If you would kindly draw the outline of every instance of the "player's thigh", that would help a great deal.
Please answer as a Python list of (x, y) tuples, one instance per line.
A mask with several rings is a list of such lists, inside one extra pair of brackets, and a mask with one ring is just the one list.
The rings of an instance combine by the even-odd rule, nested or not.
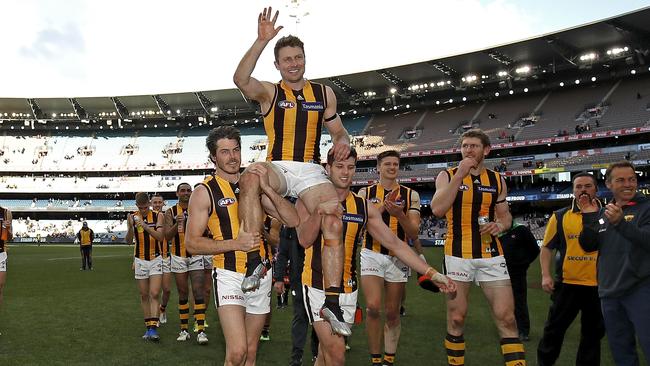
[[(286, 180), (278, 170), (279, 169), (268, 162), (256, 162), (251, 164), (246, 168), (242, 174), (247, 174), (256, 175), (250, 171), (255, 168), (253, 167), (261, 166), (266, 169), (269, 180), (269, 185), (277, 192), (281, 194), (286, 193), (282, 191), (283, 187), (286, 192)], [(246, 181), (246, 178), (243, 179)]]
[(406, 283), (404, 282), (385, 282), (385, 307), (386, 313), (398, 313), (401, 303), (402, 297), (405, 291)]
[(457, 289), (456, 294), (446, 294), (446, 302), (447, 312), (450, 314), (459, 314), (464, 316), (467, 312), (469, 298), (469, 294), (472, 282), (465, 282), (455, 281)]
[(173, 276), (171, 272), (164, 272), (162, 276), (162, 287), (167, 291), (169, 291), (171, 288), (172, 278)]
[(0, 290), (2, 290), (6, 282), (7, 274), (7, 272), (5, 271), (0, 271)]
[(316, 185), (305, 190), (300, 194), (300, 198), (303, 202), (310, 213), (313, 212), (320, 203), (325, 202), (338, 200), (336, 192), (334, 187), (331, 182), (327, 182)]
[(217, 311), (226, 343), (226, 348), (233, 350), (241, 350), (247, 348), (247, 344), (245, 320), (245, 309), (243, 306), (235, 305), (224, 305), (218, 307)]
[(379, 309), (381, 308), (381, 304), (382, 294), (384, 286), (384, 280), (382, 277), (371, 275), (361, 275), (361, 287), (363, 292), (367, 307), (373, 307)]
[(345, 353), (345, 347), (344, 338), (340, 336), (333, 334), (330, 324), (322, 320), (314, 322), (312, 326), (315, 331), (317, 335), (319, 340), (319, 344), (325, 352), (330, 354)]
[(505, 280), (496, 280), (498, 281), (486, 282), (481, 282), (481, 288), (486, 298), (492, 309), (494, 315), (498, 320), (508, 315), (512, 315), (514, 311), (514, 299), (509, 281)]
[(161, 274), (154, 274), (156, 275), (151, 275), (149, 279), (149, 292), (152, 296), (156, 296), (160, 293), (161, 287), (162, 289), (163, 275)]
[(245, 318), (245, 327), (246, 329), (247, 345), (250, 352), (252, 347), (252, 349), (257, 349), (257, 345), (268, 314), (254, 314), (246, 313)]
[(174, 275), (176, 286), (179, 293), (182, 293), (187, 295), (188, 291), (188, 279), (189, 277), (188, 272), (181, 272), (179, 273), (173, 273)]
[(148, 296), (149, 292), (150, 284), (150, 278), (145, 278), (143, 279), (136, 279), (136, 284), (138, 289), (141, 296)]
[(202, 269), (200, 270), (190, 270), (189, 275), (191, 282), (192, 292), (195, 299), (203, 297), (205, 282), (205, 277)]

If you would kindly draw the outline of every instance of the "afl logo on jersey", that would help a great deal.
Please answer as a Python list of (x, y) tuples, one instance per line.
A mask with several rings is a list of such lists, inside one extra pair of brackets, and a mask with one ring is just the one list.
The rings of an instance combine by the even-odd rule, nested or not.
[(279, 101), (277, 104), (278, 107), (285, 109), (291, 109), (295, 108), (296, 104), (292, 101), (284, 100), (283, 101)]
[(380, 199), (376, 197), (373, 197), (369, 199), (370, 202), (374, 204), (377, 204), (381, 202), (381, 200)]
[(463, 184), (462, 183), (459, 187), (459, 190), (462, 191), (468, 191), (469, 189), (469, 187), (467, 185)]
[(235, 203), (236, 201), (234, 198), (226, 197), (224, 198), (223, 198), (218, 201), (218, 205), (221, 207), (226, 207), (231, 205)]

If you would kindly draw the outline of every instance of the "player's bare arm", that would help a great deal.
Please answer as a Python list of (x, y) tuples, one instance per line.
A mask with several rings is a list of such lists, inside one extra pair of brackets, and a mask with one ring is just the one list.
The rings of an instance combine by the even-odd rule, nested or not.
[(268, 232), (266, 231), (263, 232), (264, 238), (268, 244), (274, 247), (278, 247), (280, 240), (280, 234), (282, 223), (277, 219), (271, 216), (271, 222), (270, 227)]
[(450, 209), (456, 197), (459, 188), (462, 183), (462, 181), (469, 173), (471, 169), (477, 166), (476, 160), (472, 158), (465, 158), (459, 163), (457, 173), (450, 179), (446, 171), (441, 171), (438, 175), (435, 181), (436, 189), (435, 193), (432, 199), (431, 206), (433, 214), (439, 218), (444, 216)]
[(267, 214), (279, 220), (285, 225), (289, 227), (295, 227), (300, 223), (300, 219), (293, 204), (279, 195), (271, 185), (269, 181), (269, 170), (265, 165), (260, 164), (249, 167), (249, 172), (258, 175), (260, 182), (260, 187), (262, 191), (262, 204)]
[(484, 225), (481, 225), (480, 230), (480, 234), (488, 233), (495, 236), (511, 228), (512, 222), (512, 216), (509, 210), (509, 206), (506, 200), (507, 194), (507, 188), (505, 184), (505, 179), (501, 177), (502, 190), (497, 199), (495, 206), (495, 220)]
[(129, 245), (133, 244), (134, 235), (133, 230), (133, 218), (132, 214), (128, 214), (127, 217), (127, 233), (125, 238), (127, 245)]
[(453, 292), (456, 290), (454, 282), (431, 267), (413, 251), (410, 248), (406, 243), (402, 241), (385, 225), (379, 212), (374, 206), (368, 204), (368, 213), (367, 232), (383, 244), (382, 245), (391, 251), (403, 262), (417, 272), (429, 275), (436, 284), (444, 292)]
[(317, 238), (320, 231), (321, 219), (322, 221), (321, 215), (318, 209), (316, 209), (310, 214), (300, 198), (296, 203), (296, 209), (298, 214), (302, 219), (300, 223), (296, 228), (298, 240), (301, 246), (305, 248), (309, 248)]
[(268, 110), (269, 105), (274, 94), (274, 87), (271, 83), (259, 81), (251, 76), (253, 71), (260, 56), (266, 46), (279, 32), (284, 27), (280, 26), (275, 26), (279, 13), (277, 10), (271, 19), (272, 11), (272, 7), (264, 9), (258, 16), (258, 36), (251, 48), (247, 51), (238, 65), (233, 77), (233, 81), (246, 98), (255, 100), (261, 104), (263, 110)]
[(406, 213), (403, 210), (403, 206), (406, 202), (404, 199), (401, 205), (396, 204), (394, 201), (388, 199), (384, 201), (384, 206), (391, 216), (397, 217), (399, 223), (402, 227), (407, 237), (414, 240), (418, 238), (420, 221), (420, 214), (419, 210), (420, 206), (419, 202), (420, 202), (419, 194), (415, 191), (411, 191), (411, 198), (412, 206), (408, 209)]
[[(13, 219), (13, 215), (11, 211), (12, 210), (6, 209), (6, 221), (10, 223), (12, 223)], [(8, 229), (7, 236), (7, 241), (9, 241), (13, 239), (13, 225), (10, 225)]]
[(240, 230), (236, 239), (221, 240), (219, 241), (202, 236), (208, 224), (211, 202), (209, 195), (205, 187), (201, 185), (196, 188), (191, 195), (188, 207), (188, 220), (186, 225), (185, 240), (187, 250), (192, 253), (206, 255), (213, 255), (237, 250), (242, 251), (250, 251), (259, 247), (261, 238), (259, 233), (254, 234), (243, 231), (243, 226), (240, 226)]
[(173, 223), (173, 219), (172, 210), (171, 208), (167, 210), (166, 209), (164, 216), (164, 221), (163, 230), (165, 237), (166, 240), (170, 240), (173, 239), (176, 234), (178, 226), (176, 226), (178, 225)]
[(336, 110), (337, 104), (336, 96), (330, 87), (326, 86), (327, 104), (324, 115), (324, 124), (328, 130), (330, 135), (332, 138), (333, 146), (332, 148), (335, 160), (338, 161), (346, 159), (349, 155), (350, 149), (350, 137), (347, 131), (343, 125), (342, 121)]
[(142, 225), (142, 227), (147, 233), (153, 237), (158, 241), (164, 241), (165, 239), (163, 231), (158, 229), (162, 227), (163, 223), (163, 218), (162, 214), (159, 213), (156, 218), (156, 224), (154, 228), (152, 228), (148, 225)]

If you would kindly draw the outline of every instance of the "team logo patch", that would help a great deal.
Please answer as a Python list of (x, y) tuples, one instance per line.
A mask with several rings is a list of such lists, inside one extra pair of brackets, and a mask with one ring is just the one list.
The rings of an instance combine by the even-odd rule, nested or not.
[(347, 222), (362, 223), (364, 222), (364, 218), (362, 215), (345, 213), (342, 216), (342, 221)]
[(283, 101), (279, 101), (277, 104), (278, 107), (285, 109), (291, 109), (295, 108), (296, 104), (292, 101), (284, 100)]
[(321, 102), (302, 102), (301, 104), (302, 110), (309, 111), (320, 111), (324, 110), (324, 104)]
[(467, 185), (463, 184), (462, 183), (459, 187), (459, 190), (462, 191), (468, 191), (469, 189), (469, 187)]
[(624, 218), (625, 221), (629, 222), (633, 220), (634, 219), (634, 215), (625, 215)]
[(497, 192), (497, 188), (496, 187), (486, 186), (478, 186), (477, 189), (478, 191), (483, 192), (491, 193), (495, 193)]
[(231, 205), (235, 203), (236, 201), (234, 198), (226, 197), (224, 198), (223, 198), (218, 201), (218, 205), (221, 207), (226, 207)]

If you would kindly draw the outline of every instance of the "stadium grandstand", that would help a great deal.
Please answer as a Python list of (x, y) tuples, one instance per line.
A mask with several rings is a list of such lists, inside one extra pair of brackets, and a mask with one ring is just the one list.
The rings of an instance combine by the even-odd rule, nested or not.
[[(421, 193), (425, 207), (431, 201), (436, 173), (455, 165), (460, 160), (459, 137), (465, 130), (477, 127), (487, 132), (494, 143), (486, 166), (500, 171), (507, 179), (512, 210), (541, 238), (547, 214), (571, 200), (570, 178), (573, 172), (590, 171), (600, 177), (609, 163), (624, 159), (634, 162), (641, 174), (641, 188), (649, 188), (650, 142), (650, 8), (624, 15), (555, 33), (469, 53), (407, 65), (315, 80), (331, 87), (338, 96), (338, 109), (360, 155), (355, 185), (365, 185), (375, 181), (376, 154), (389, 148), (400, 151), (402, 158), (401, 182), (415, 187)], [(198, 183), (211, 171), (204, 140), (210, 128), (224, 124), (237, 126), (243, 133), (242, 165), (265, 159), (267, 142), (258, 105), (244, 100), (236, 88), (184, 93), (110, 97), (0, 98), (0, 183), (4, 192), (0, 205), (11, 208), (18, 222), (16, 228), (17, 240), (50, 242), (70, 240), (84, 219), (91, 220), (103, 243), (123, 243), (126, 213), (133, 209), (133, 192), (144, 190), (160, 193), (172, 204), (176, 185), (181, 182)], [(444, 221), (425, 217), (421, 231), (423, 238), (441, 240), (446, 232)], [(325, 153), (332, 143), (326, 133), (320, 142)], [(600, 191), (607, 198), (605, 186)]]

